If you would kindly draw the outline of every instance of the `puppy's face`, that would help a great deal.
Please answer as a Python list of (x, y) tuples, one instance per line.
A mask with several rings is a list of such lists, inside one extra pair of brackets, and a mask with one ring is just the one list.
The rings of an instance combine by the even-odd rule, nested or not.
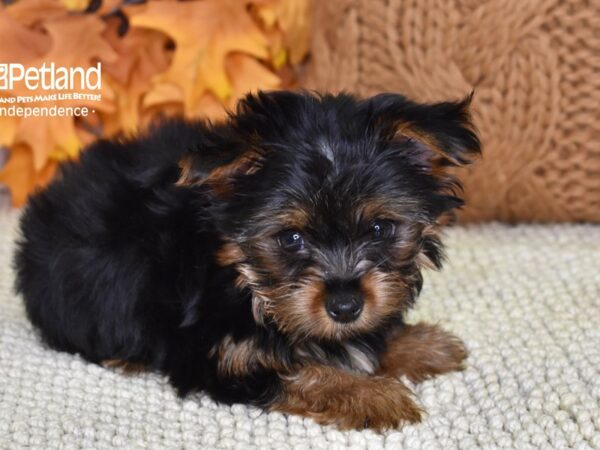
[(400, 96), (390, 95), (359, 101), (347, 96), (316, 97), (304, 94), (272, 93), (247, 98), (231, 121), (232, 135), (237, 135), (247, 146), (232, 163), (215, 170), (206, 182), (221, 199), (219, 205), (226, 244), (216, 256), (222, 265), (235, 265), (239, 273), (238, 284), (252, 290), (254, 318), (259, 323), (272, 322), (283, 332), (295, 339), (312, 338), (337, 340), (375, 331), (402, 317), (420, 290), (422, 281), (420, 269), (423, 265), (440, 267), (441, 249), (437, 234), (440, 219), (461, 202), (449, 192), (457, 184), (446, 172), (445, 167), (465, 163), (469, 154), (478, 151), (479, 144), (467, 121), (466, 102), (453, 104), (417, 105)]

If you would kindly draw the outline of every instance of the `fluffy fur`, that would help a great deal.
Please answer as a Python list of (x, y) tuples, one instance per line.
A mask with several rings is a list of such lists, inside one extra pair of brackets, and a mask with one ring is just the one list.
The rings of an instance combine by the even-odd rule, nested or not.
[(60, 176), (42, 191), (32, 196), (21, 220), (22, 237), (16, 257), (17, 289), (24, 297), (29, 318), (52, 348), (79, 354), (90, 361), (108, 366), (141, 367), (164, 372), (181, 395), (202, 389), (219, 402), (252, 404), (268, 409), (304, 415), (345, 428), (371, 427), (381, 429), (419, 420), (421, 412), (399, 377), (405, 375), (417, 382), (434, 375), (460, 369), (466, 353), (462, 342), (432, 325), (405, 325), (402, 317), (415, 300), (422, 286), (421, 268), (441, 268), (442, 254), (439, 228), (462, 202), (457, 196), (459, 184), (448, 172), (449, 167), (467, 164), (480, 150), (467, 113), (468, 101), (419, 105), (397, 94), (383, 94), (362, 101), (346, 94), (320, 96), (306, 93), (274, 92), (247, 96), (224, 124), (171, 120), (134, 139), (97, 142), (81, 154), (81, 160), (63, 165)]

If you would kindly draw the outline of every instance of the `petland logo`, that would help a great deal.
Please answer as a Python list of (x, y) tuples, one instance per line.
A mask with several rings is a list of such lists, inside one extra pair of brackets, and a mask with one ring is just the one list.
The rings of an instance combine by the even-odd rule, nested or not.
[[(26, 67), (18, 63), (5, 63), (0, 65), (0, 117), (19, 117), (23, 118), (38, 117), (87, 117), (90, 112), (90, 103), (102, 102), (101, 86), (101, 63), (86, 69), (79, 67), (68, 68), (54, 65), (56, 63), (44, 63), (39, 67)], [(91, 109), (91, 114), (95, 113), (95, 109)], [(9, 95), (2, 95), (4, 90)]]
[(36, 90), (38, 89), (55, 91), (81, 89), (82, 90), (101, 90), (101, 63), (97, 63), (96, 67), (91, 67), (87, 69), (80, 67), (75, 67), (69, 68), (57, 66), (53, 63), (48, 64), (44, 63), (41, 67), (31, 67), (25, 68), (22, 64), (16, 63), (0, 64), (0, 90), (13, 90), (18, 82), (23, 82), (26, 88), (30, 90)]

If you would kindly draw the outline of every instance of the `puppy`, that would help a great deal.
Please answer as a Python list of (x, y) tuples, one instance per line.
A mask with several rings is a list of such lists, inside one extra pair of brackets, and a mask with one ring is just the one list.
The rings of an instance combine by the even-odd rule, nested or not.
[(469, 101), (419, 105), (398, 94), (383, 94), (362, 101), (350, 95), (273, 92), (247, 96), (224, 124), (172, 120), (133, 140), (101, 140), (82, 153), (80, 161), (63, 164), (60, 175), (46, 189), (32, 196), (21, 220), (22, 237), (16, 254), (17, 290), (23, 295), (28, 315), (46, 343), (56, 349), (77, 354), (94, 363), (127, 368), (144, 368), (165, 373), (180, 395), (203, 390), (218, 402), (252, 404), (268, 410), (300, 415), (345, 429), (369, 427), (379, 430), (419, 421), (422, 412), (401, 377), (417, 382), (438, 374), (461, 369), (467, 352), (459, 339), (433, 325), (404, 323), (404, 317), (422, 287), (422, 267), (441, 268), (442, 256), (439, 228), (463, 202), (457, 196), (460, 185), (447, 169), (469, 163), (481, 150), (467, 111)]

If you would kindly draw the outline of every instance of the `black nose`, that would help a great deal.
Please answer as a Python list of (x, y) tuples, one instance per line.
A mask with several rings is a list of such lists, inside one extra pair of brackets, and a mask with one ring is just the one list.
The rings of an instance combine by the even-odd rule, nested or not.
[(329, 316), (337, 322), (346, 323), (356, 320), (360, 315), (362, 311), (364, 301), (361, 293), (353, 289), (337, 289), (329, 294), (326, 301), (326, 310)]

